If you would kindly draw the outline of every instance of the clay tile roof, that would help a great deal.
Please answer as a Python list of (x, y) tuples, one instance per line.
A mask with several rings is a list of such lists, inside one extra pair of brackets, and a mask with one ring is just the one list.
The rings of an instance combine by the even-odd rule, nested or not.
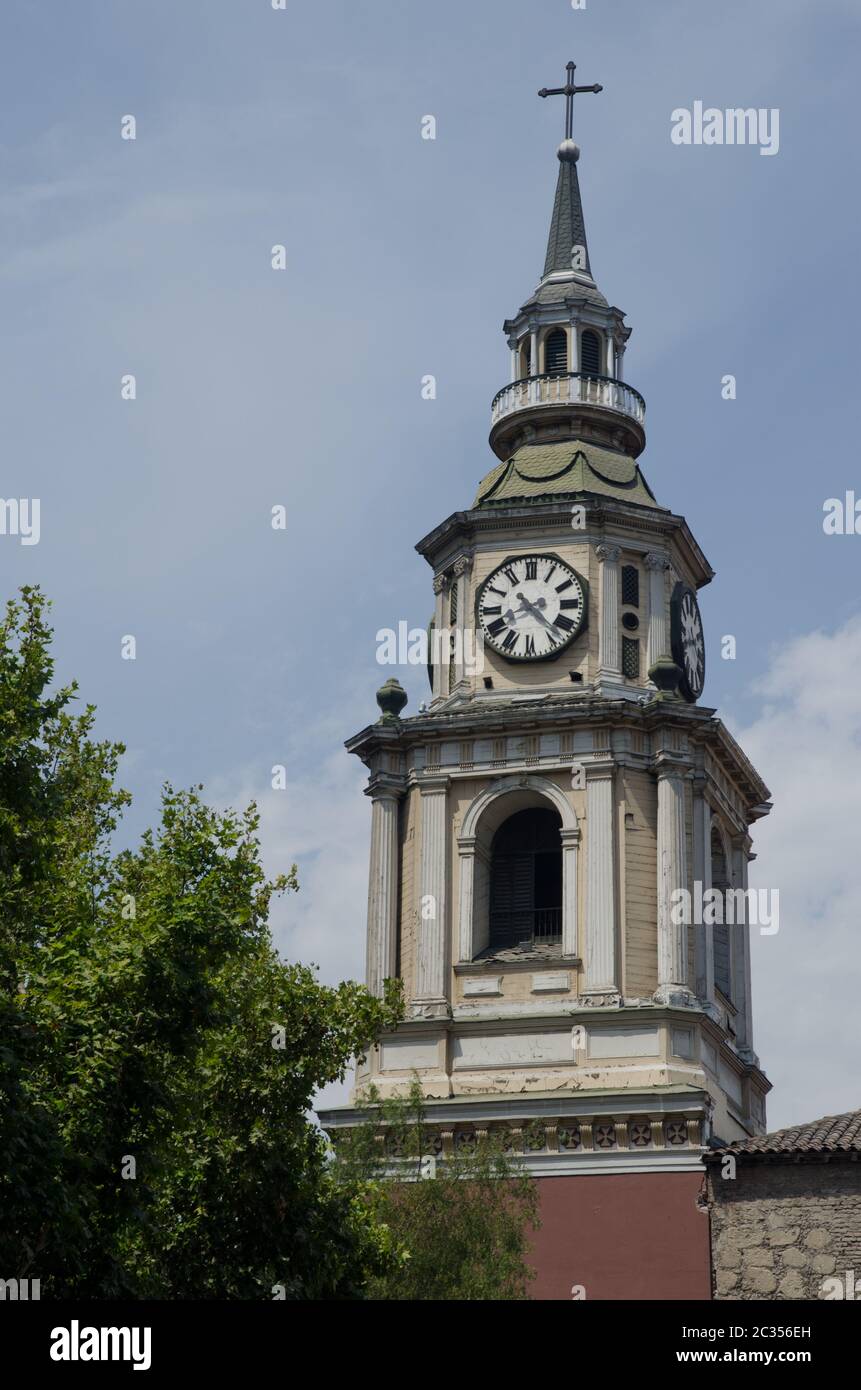
[(706, 1162), (719, 1162), (722, 1155), (731, 1154), (752, 1158), (764, 1155), (782, 1155), (793, 1156), (861, 1153), (861, 1109), (835, 1116), (827, 1116), (809, 1123), (792, 1127), (743, 1141), (738, 1141), (709, 1151), (705, 1156)]

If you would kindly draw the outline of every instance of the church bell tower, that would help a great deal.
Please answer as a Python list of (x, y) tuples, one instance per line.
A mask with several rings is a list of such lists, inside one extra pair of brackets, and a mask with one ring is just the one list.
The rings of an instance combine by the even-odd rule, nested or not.
[[(696, 595), (715, 575), (686, 521), (656, 498), (640, 465), (645, 445), (645, 401), (627, 379), (630, 326), (597, 285), (585, 229), (572, 117), (577, 86), (569, 63), (565, 86), (539, 95), (566, 97), (566, 120), (544, 268), (537, 287), (505, 326), (510, 378), (492, 399), (489, 443), (495, 458), (470, 505), (448, 516), (417, 544), (432, 572), (431, 697), (418, 713), (405, 718), (401, 686), (389, 680), (378, 695), (382, 716), (346, 744), (368, 768), (372, 819), (367, 939), (367, 985), (379, 993), (386, 976), (402, 979), (408, 1014), (395, 1032), (382, 1038), (358, 1071), (354, 1105), (321, 1115), (330, 1133), (354, 1122), (363, 1089), (372, 1081), (383, 1095), (404, 1093), (419, 1076), (439, 1158), (495, 1130), (539, 1178), (700, 1173), (703, 1147), (764, 1132), (767, 1082), (754, 1049), (749, 940), (744, 918), (752, 824), (770, 810), (768, 789), (713, 709), (703, 704), (707, 646)], [(738, 907), (733, 923), (702, 911), (703, 895)]]

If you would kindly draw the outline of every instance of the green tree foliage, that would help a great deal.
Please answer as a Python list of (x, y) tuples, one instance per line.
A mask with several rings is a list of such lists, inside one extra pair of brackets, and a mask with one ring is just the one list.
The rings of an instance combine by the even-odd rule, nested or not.
[(503, 1137), (481, 1137), (445, 1158), (436, 1159), (420, 1084), (415, 1077), (407, 1097), (381, 1100), (374, 1087), (366, 1095), (367, 1120), (338, 1138), (336, 1169), (349, 1189), (363, 1182), (374, 1221), (386, 1224), (402, 1261), (390, 1264), (369, 1281), (366, 1296), (378, 1300), (495, 1301), (527, 1299), (534, 1272), (528, 1263), (530, 1230), (539, 1228), (537, 1185), (521, 1165), (506, 1155)]
[(401, 1016), (397, 990), (380, 1002), (356, 983), (324, 988), (309, 968), (283, 962), (272, 947), (267, 921), (272, 895), (297, 889), (295, 868), (270, 883), (261, 869), (255, 807), (240, 814), (210, 810), (195, 791), (164, 790), (161, 823), (136, 850), (111, 854), (111, 836), (128, 795), (114, 785), (122, 745), (92, 741), (93, 708), (74, 714), (75, 685), (51, 693), (53, 670), (44, 601), (38, 590), (24, 589), (0, 625), (0, 1277), (40, 1277), (44, 1297), (271, 1298), (279, 1286), (289, 1299), (362, 1297), (368, 1278), (397, 1263), (395, 1241), (358, 1188), (334, 1179), (323, 1139), (307, 1119), (315, 1088), (344, 1076), (348, 1062)]

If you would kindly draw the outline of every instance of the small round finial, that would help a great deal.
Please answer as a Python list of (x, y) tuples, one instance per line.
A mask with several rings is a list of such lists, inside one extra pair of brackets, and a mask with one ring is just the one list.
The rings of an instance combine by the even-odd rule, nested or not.
[(408, 696), (396, 678), (391, 678), (376, 692), (376, 699), (381, 712), (380, 723), (396, 723), (402, 710), (408, 701)]
[(574, 164), (579, 160), (580, 154), (580, 148), (573, 139), (567, 138), (559, 145), (557, 152), (557, 156), (561, 162)]

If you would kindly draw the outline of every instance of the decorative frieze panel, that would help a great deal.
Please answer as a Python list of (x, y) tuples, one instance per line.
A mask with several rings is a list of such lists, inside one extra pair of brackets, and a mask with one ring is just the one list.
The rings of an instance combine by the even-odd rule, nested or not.
[[(440, 1157), (456, 1155), (467, 1156), (475, 1153), (479, 1142), (487, 1138), (498, 1144), (505, 1154), (514, 1159), (546, 1154), (568, 1155), (690, 1148), (699, 1146), (700, 1121), (689, 1116), (673, 1118), (636, 1115), (626, 1118), (573, 1119), (569, 1117), (536, 1120), (522, 1125), (495, 1124), (484, 1128), (473, 1124), (437, 1130), (427, 1126), (424, 1132), (425, 1152)], [(394, 1158), (408, 1157), (401, 1135), (385, 1139), (386, 1152)]]

